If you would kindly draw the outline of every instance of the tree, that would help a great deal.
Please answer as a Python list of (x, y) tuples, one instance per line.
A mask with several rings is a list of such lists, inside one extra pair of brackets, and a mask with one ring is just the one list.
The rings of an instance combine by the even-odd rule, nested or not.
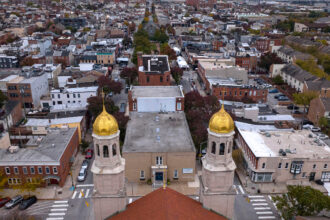
[(8, 98), (5, 94), (2, 93), (4, 92), (0, 91), (0, 109), (3, 107)]
[(280, 85), (284, 84), (284, 80), (283, 79), (280, 75), (276, 75), (272, 80), (276, 85)]
[(304, 115), (305, 117), (306, 107), (310, 105), (310, 101), (318, 96), (317, 92), (313, 91), (306, 91), (308, 92), (298, 93), (293, 94), (294, 103), (298, 105), (303, 105), (304, 107)]
[(171, 67), (171, 74), (177, 85), (178, 84), (179, 84), (181, 80), (183, 74), (183, 70), (181, 68), (177, 67), (173, 67), (172, 69)]
[[(103, 104), (103, 100), (101, 96), (93, 96), (87, 99), (88, 106), (87, 104), (87, 107), (88, 111), (90, 112), (93, 118), (96, 118), (102, 111)], [(112, 114), (118, 111), (119, 109), (114, 103), (111, 99), (105, 98), (104, 99), (104, 104), (105, 108), (108, 113)]]
[(82, 140), (81, 144), (80, 145), (80, 146), (82, 150), (82, 152), (86, 152), (85, 151), (89, 146), (90, 143), (88, 141)]
[(125, 48), (128, 48), (132, 43), (132, 41), (130, 37), (126, 35), (125, 35), (123, 39), (122, 43)]
[(131, 85), (134, 82), (138, 75), (138, 71), (137, 68), (129, 68), (127, 67), (125, 68), (121, 71), (120, 76), (121, 78), (125, 78), (127, 83), (127, 84)]
[(157, 29), (154, 34), (154, 36), (150, 39), (156, 41), (157, 41), (161, 43), (163, 43), (168, 42), (169, 38), (165, 32), (165, 30), (159, 29)]
[(273, 200), (276, 204), (277, 209), (282, 213), (282, 217), (286, 220), (290, 220), (297, 216), (315, 216), (323, 210), (330, 210), (330, 198), (318, 190), (314, 189), (309, 186), (303, 186), (297, 185), (299, 186), (287, 186), (289, 192), (280, 196), (272, 196)]
[(121, 146), (124, 143), (126, 131), (126, 127), (129, 119), (129, 117), (124, 115), (126, 114), (122, 112), (115, 112), (113, 115), (116, 119), (118, 123), (118, 126), (121, 132), (120, 131), (120, 136)]
[(102, 76), (98, 78), (98, 83), (99, 87), (103, 88), (103, 91), (107, 94), (111, 92), (115, 93), (116, 94), (120, 94), (120, 93), (122, 89), (122, 84), (120, 82), (116, 82), (105, 76)]
[(329, 124), (329, 123), (327, 118), (323, 116), (323, 117), (320, 118), (318, 122), (318, 125), (323, 129), (327, 128)]
[(261, 55), (260, 60), (260, 62), (258, 64), (260, 68), (263, 68), (267, 70), (268, 72), (270, 67), (273, 64), (281, 64), (284, 62), (274, 53), (267, 53), (263, 55)]
[(160, 48), (160, 53), (166, 55), (168, 55), (170, 61), (171, 60), (176, 60), (177, 56), (176, 57), (176, 52), (166, 43), (165, 43), (161, 45)]
[(233, 150), (232, 155), (232, 157), (235, 163), (238, 168), (242, 168), (243, 170), (244, 166), (243, 168), (244, 156), (242, 151), (239, 147), (238, 149)]
[(297, 60), (296, 63), (298, 66), (314, 75), (320, 77), (320, 78), (324, 77), (327, 77), (327, 75), (323, 70), (318, 67), (318, 65), (314, 59), (309, 59), (311, 60), (302, 61), (304, 60)]

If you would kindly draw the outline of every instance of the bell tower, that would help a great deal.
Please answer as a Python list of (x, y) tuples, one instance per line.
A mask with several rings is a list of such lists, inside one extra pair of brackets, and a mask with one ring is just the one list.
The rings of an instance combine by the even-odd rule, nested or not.
[(229, 218), (232, 218), (235, 198), (236, 194), (233, 189), (234, 173), (236, 166), (232, 158), (232, 152), (234, 132), (234, 123), (230, 115), (224, 110), (224, 106), (222, 105), (221, 109), (212, 116), (209, 123), (208, 134), (208, 142), (206, 155), (202, 159), (202, 165), (203, 163), (200, 190), (200, 198), (205, 208), (211, 209)]
[(93, 139), (95, 158), (91, 170), (93, 174), (94, 186), (94, 191), (92, 196), (94, 207), (94, 216), (96, 220), (102, 220), (119, 211), (125, 209), (126, 205), (125, 176), (125, 159), (121, 157), (120, 152), (119, 137), (120, 131), (116, 119), (105, 110), (104, 103), (103, 105), (103, 110), (99, 116), (96, 119), (93, 125)]

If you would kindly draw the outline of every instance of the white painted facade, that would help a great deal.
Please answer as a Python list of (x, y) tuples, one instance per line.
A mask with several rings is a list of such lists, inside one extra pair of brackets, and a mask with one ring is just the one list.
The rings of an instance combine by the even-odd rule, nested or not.
[(175, 112), (176, 110), (176, 97), (138, 97), (137, 100), (137, 111), (140, 112)]

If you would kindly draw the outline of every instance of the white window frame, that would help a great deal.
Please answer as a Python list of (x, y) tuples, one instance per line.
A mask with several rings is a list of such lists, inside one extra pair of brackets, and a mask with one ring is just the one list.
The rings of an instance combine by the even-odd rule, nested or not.
[(181, 103), (182, 102), (177, 102), (177, 110), (180, 111), (181, 111), (182, 108)]
[(53, 174), (58, 174), (58, 172), (57, 167), (53, 167)]
[(28, 170), (27, 167), (23, 167), (22, 170), (23, 170), (23, 174), (28, 174)]
[[(43, 174), (43, 171), (41, 166), (38, 166), (38, 174)], [(40, 171), (41, 168), (41, 173)]]
[[(10, 175), (10, 171), (10, 167), (5, 167), (5, 173), (8, 175)], [(8, 171), (9, 169), (9, 172), (6, 171)]]
[(163, 160), (162, 156), (156, 156), (156, 165), (163, 165)]
[[(19, 174), (19, 170), (18, 167), (14, 167), (14, 174)], [(16, 171), (17, 171), (17, 172), (16, 173)]]
[[(30, 167), (30, 172), (31, 174), (35, 174), (35, 168), (34, 167)], [(32, 172), (32, 170), (33, 170), (33, 171)]]
[[(45, 172), (46, 174), (50, 174), (50, 169), (47, 165), (47, 167), (45, 167)], [(47, 171), (48, 169), (48, 173)]]
[(145, 179), (145, 174), (144, 170), (140, 170), (140, 179), (143, 180)]

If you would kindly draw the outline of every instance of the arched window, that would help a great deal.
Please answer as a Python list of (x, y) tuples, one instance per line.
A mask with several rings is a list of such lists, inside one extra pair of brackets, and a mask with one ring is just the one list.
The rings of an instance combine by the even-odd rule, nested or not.
[(221, 142), (220, 147), (219, 155), (224, 155), (225, 149), (225, 145), (226, 144), (222, 143)]
[(216, 144), (217, 143), (213, 142), (212, 143), (211, 153), (215, 154), (216, 150)]
[(107, 145), (104, 145), (103, 148), (103, 156), (104, 158), (108, 158), (109, 156), (109, 150)]
[(100, 156), (100, 149), (98, 144), (96, 144), (96, 147), (97, 155)]
[(112, 147), (112, 155), (115, 156), (116, 154), (116, 144), (113, 144)]

